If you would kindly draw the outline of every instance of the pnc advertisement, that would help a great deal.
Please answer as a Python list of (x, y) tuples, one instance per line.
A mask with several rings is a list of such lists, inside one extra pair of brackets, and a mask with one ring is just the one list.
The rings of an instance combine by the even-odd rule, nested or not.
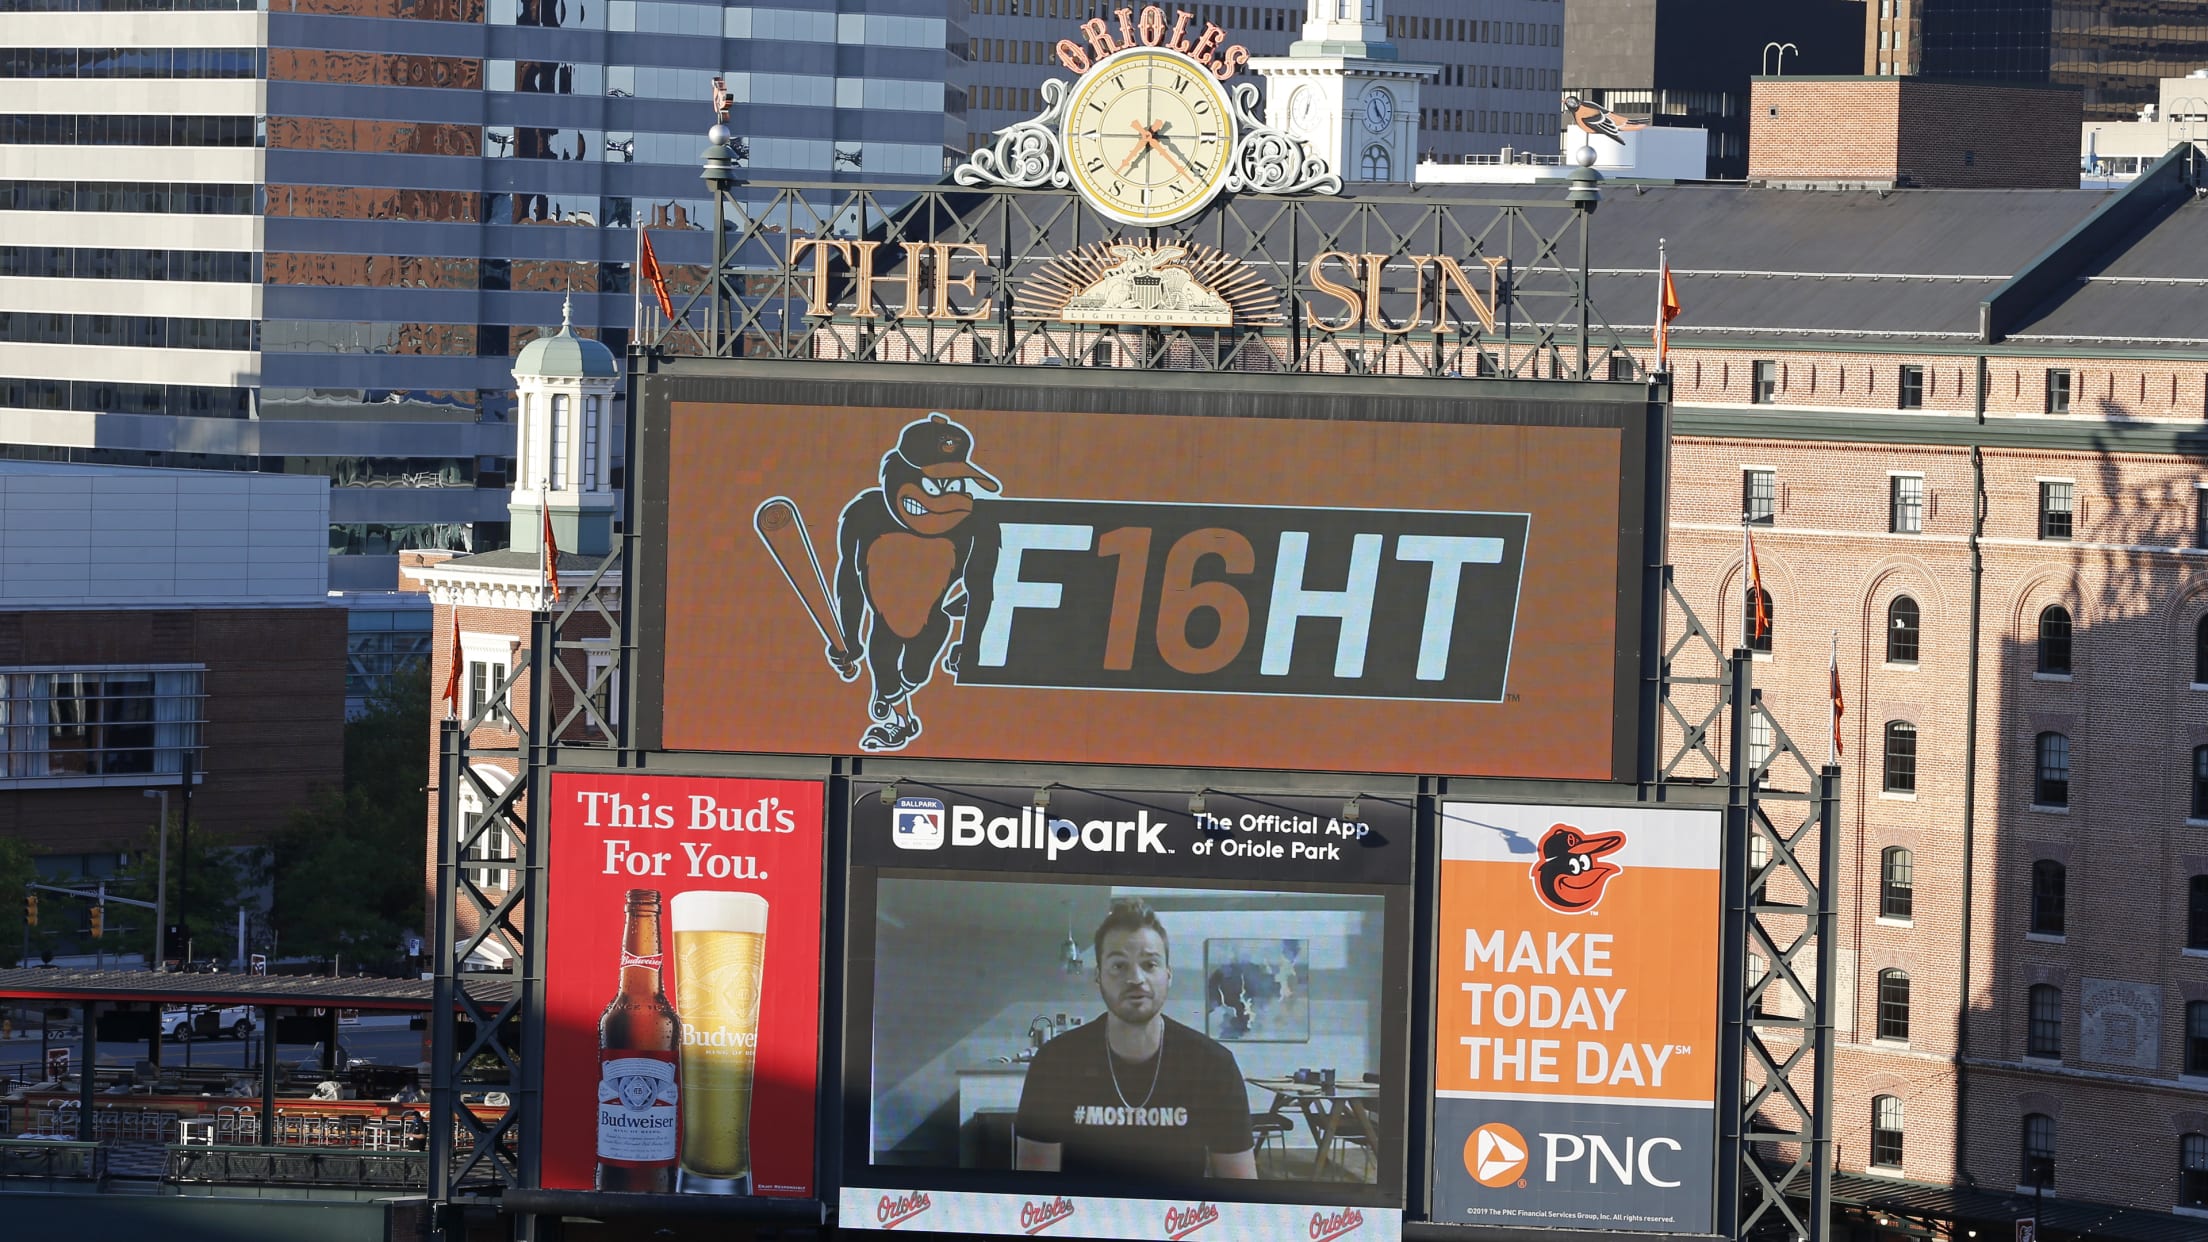
[(1617, 761), (1621, 508), (1622, 430), (1613, 426), (1354, 421), (1339, 402), (1308, 418), (673, 403), (667, 419), (663, 745), (681, 749), (1360, 771), (1457, 771), (1472, 762), (1483, 775), (1609, 778)]
[(814, 1134), (820, 1029), (823, 786), (816, 782), (663, 776), (554, 773), (551, 784), (542, 1185), (551, 1189), (809, 1198), (816, 1193)]
[(1433, 1220), (1456, 1223), (1705, 1234), (1713, 1227), (1722, 813), (1712, 810), (1449, 803), (1443, 807), (1437, 936)]

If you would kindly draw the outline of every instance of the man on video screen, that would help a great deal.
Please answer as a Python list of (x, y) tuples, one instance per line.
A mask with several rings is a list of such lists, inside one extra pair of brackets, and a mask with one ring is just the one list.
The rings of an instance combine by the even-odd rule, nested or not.
[(1016, 1167), (1025, 1170), (1146, 1175), (1164, 1179), (1257, 1177), (1245, 1086), (1233, 1053), (1211, 1038), (1163, 1015), (1172, 979), (1169, 939), (1156, 914), (1140, 901), (1117, 901), (1095, 932), (1096, 978), (1107, 1015), (1049, 1041), (1037, 1053), (1026, 1076), (1016, 1123)]

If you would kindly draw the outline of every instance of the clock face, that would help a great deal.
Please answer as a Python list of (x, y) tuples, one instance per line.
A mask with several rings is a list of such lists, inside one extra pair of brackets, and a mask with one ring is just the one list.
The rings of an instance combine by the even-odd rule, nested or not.
[(1096, 63), (1076, 84), (1065, 111), (1064, 148), (1076, 188), (1102, 215), (1130, 225), (1162, 225), (1184, 219), (1205, 207), (1223, 186), (1236, 134), (1226, 95), (1214, 76), (1192, 60), (1167, 50), (1143, 47), (1119, 52)]
[(1289, 109), (1289, 123), (1291, 130), (1300, 136), (1313, 136), (1316, 132), (1320, 98), (1319, 92), (1311, 86), (1298, 87), (1291, 97)]
[(1365, 95), (1363, 117), (1366, 128), (1376, 134), (1383, 132), (1390, 126), (1394, 116), (1394, 101), (1391, 94), (1383, 88), (1374, 87)]

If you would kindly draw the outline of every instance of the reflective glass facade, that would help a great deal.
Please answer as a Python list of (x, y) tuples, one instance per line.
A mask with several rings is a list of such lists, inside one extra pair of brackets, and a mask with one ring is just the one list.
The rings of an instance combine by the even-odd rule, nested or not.
[(2086, 122), (2138, 120), (2143, 107), (2157, 102), (2158, 82), (2208, 68), (2208, 0), (1874, 0), (1869, 6), (1864, 72), (1956, 79), (2052, 83), (2081, 89)]

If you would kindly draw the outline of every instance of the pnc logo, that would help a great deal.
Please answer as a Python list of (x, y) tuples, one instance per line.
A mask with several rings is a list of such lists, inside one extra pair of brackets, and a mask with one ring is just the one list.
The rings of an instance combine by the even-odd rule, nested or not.
[(1467, 1139), (1463, 1153), (1464, 1166), (1476, 1181), (1489, 1188), (1503, 1188), (1518, 1183), (1527, 1169), (1530, 1158), (1530, 1147), (1521, 1133), (1507, 1123), (1493, 1122), (1478, 1127)]
[(1546, 907), (1561, 914), (1579, 914), (1593, 911), (1602, 899), (1609, 881), (1623, 869), (1604, 858), (1624, 846), (1625, 838), (1621, 832), (1585, 836), (1569, 824), (1554, 824), (1540, 841), (1540, 858), (1528, 872), (1537, 896)]

